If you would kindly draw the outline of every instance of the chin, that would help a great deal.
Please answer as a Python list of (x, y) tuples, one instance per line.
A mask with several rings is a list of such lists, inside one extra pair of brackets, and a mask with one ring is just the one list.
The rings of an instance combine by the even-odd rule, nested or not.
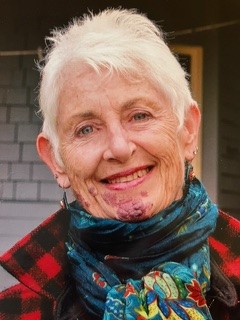
[(132, 200), (125, 202), (119, 204), (116, 214), (116, 218), (119, 220), (123, 221), (127, 221), (131, 222), (140, 221), (146, 220), (152, 216), (151, 210), (152, 208), (152, 204), (143, 202), (142, 199), (138, 199), (140, 200)]

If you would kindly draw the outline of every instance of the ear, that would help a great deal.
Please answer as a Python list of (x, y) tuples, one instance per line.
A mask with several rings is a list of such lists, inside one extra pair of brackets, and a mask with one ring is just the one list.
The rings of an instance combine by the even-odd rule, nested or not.
[(184, 125), (184, 133), (185, 153), (185, 160), (192, 161), (194, 157), (194, 151), (196, 151), (198, 144), (198, 136), (201, 118), (200, 110), (199, 109), (197, 105), (198, 104), (192, 104), (188, 109), (186, 112), (185, 116)]
[(70, 182), (68, 177), (64, 169), (58, 162), (55, 157), (53, 150), (52, 144), (51, 143), (44, 133), (40, 133), (37, 138), (36, 145), (38, 153), (40, 157), (47, 165), (52, 172), (54, 176), (57, 180), (59, 186), (63, 188), (69, 188), (70, 186)]

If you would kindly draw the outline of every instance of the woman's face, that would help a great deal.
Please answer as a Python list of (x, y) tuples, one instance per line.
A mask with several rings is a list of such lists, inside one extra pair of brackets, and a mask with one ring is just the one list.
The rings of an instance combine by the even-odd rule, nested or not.
[(178, 129), (178, 121), (164, 97), (148, 80), (131, 82), (116, 74), (110, 77), (103, 72), (99, 75), (92, 71), (81, 72), (72, 68), (64, 72), (64, 82), (60, 93), (57, 120), (57, 128), (60, 144), (59, 150), (64, 166), (59, 177), (60, 183), (67, 180), (79, 202), (94, 216), (130, 221), (144, 220), (160, 211), (182, 196), (184, 169), (184, 161), (189, 151), (189, 132), (187, 128)]

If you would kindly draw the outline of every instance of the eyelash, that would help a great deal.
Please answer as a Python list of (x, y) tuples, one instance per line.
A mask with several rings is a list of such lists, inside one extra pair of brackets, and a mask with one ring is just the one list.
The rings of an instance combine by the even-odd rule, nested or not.
[[(92, 134), (94, 130), (94, 126), (89, 124), (90, 125), (85, 125), (81, 127), (76, 129), (75, 134), (75, 136), (79, 137), (83, 137)], [(149, 114), (146, 112), (135, 112), (131, 118), (131, 122), (132, 120), (137, 122), (146, 121), (150, 118), (150, 114)], [(87, 131), (90, 127), (90, 131), (84, 132), (87, 128)]]
[[(84, 136), (89, 134), (93, 132), (93, 126), (89, 125), (84, 125), (86, 126), (81, 127), (76, 130), (76, 135), (79, 136)], [(91, 132), (88, 132), (84, 133), (83, 131), (88, 128), (91, 128)]]
[[(142, 121), (147, 120), (151, 117), (150, 116), (148, 113), (144, 112), (138, 112), (134, 114), (132, 118), (133, 120), (138, 121)], [(140, 118), (136, 119), (137, 116), (141, 116)], [(142, 117), (143, 116), (145, 117)]]

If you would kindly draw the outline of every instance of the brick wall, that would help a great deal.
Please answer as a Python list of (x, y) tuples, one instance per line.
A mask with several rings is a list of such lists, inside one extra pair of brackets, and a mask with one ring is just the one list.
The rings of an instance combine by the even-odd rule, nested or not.
[(59, 207), (58, 203), (62, 193), (54, 180), (52, 175), (48, 169), (39, 158), (36, 150), (35, 143), (36, 137), (41, 127), (41, 120), (36, 113), (37, 109), (37, 95), (38, 73), (34, 65), (34, 60), (37, 56), (13, 56), (9, 57), (0, 57), (0, 233), (1, 237), (0, 246), (0, 253), (2, 252), (29, 231), (53, 211)]

